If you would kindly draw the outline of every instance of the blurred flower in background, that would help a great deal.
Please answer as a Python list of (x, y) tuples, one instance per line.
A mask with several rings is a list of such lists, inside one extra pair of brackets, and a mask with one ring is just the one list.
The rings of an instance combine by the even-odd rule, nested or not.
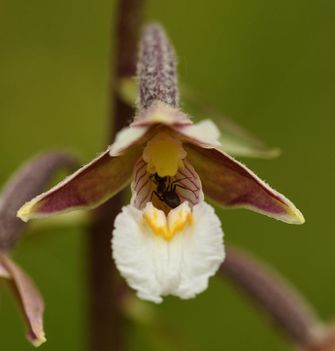
[(77, 165), (76, 160), (71, 156), (61, 153), (54, 152), (39, 156), (28, 162), (13, 176), (5, 187), (0, 195), (0, 277), (9, 282), (24, 318), (28, 326), (27, 339), (35, 346), (39, 346), (46, 341), (45, 337), (43, 324), (44, 304), (42, 296), (35, 284), (26, 272), (25, 272), (11, 259), (10, 254), (20, 237), (26, 226), (26, 224), (19, 220), (16, 216), (17, 210), (30, 198), (45, 188), (48, 182), (55, 172), (61, 168), (70, 169)]

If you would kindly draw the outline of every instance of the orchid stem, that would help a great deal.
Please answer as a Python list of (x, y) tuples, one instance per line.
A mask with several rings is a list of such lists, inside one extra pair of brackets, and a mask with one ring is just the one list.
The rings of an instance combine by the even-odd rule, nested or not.
[[(119, 351), (125, 349), (123, 331), (125, 322), (120, 304), (119, 296), (122, 285), (111, 256), (111, 236), (114, 220), (122, 207), (124, 195), (120, 193), (111, 200), (98, 208), (94, 213), (87, 243), (89, 280), (89, 301), (90, 311), (89, 326), (90, 338), (88, 346), (90, 351)], [(116, 56), (111, 72), (114, 76), (111, 82), (111, 92), (108, 137), (108, 145), (112, 142), (117, 131), (126, 125), (134, 113), (133, 109), (122, 101), (118, 94), (116, 86), (121, 79), (134, 76), (136, 72), (136, 60), (138, 33), (140, 29), (144, 0), (121, 0), (118, 5), (116, 34), (117, 40), (115, 52)]]
[(269, 269), (260, 261), (230, 246), (227, 251), (227, 256), (221, 268), (221, 272), (231, 280), (242, 292), (246, 293), (259, 308), (264, 311), (279, 329), (300, 348), (304, 348), (314, 344), (323, 336), (323, 325), (310, 307), (300, 294), (277, 274)]

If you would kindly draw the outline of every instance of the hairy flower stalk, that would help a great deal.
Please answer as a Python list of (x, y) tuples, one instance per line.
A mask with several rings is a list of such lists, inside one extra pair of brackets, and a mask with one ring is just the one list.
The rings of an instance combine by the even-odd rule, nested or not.
[(310, 306), (304, 300), (293, 287), (291, 287), (280, 277), (269, 269), (259, 261), (237, 249), (228, 247), (226, 259), (221, 268), (221, 272), (230, 279), (238, 288), (249, 296), (272, 320), (277, 327), (300, 348), (309, 347), (316, 344), (324, 338), (324, 327)]
[(219, 130), (211, 120), (205, 120), (196, 124), (184, 113), (178, 109), (178, 97), (175, 55), (164, 31), (158, 24), (150, 24), (144, 28), (140, 44), (138, 70), (139, 92), (139, 106), (132, 123), (118, 133), (112, 145), (102, 154), (47, 192), (39, 195), (27, 203), (19, 210), (18, 215), (22, 220), (50, 215), (81, 208), (95, 208), (114, 196), (131, 183), (132, 198), (129, 205), (125, 206), (115, 219), (112, 243), (112, 254), (118, 269), (130, 287), (137, 291), (139, 297), (159, 304), (165, 295), (174, 295), (184, 299), (193, 298), (208, 287), (209, 278), (215, 274), (225, 257), (221, 224), (213, 208), (205, 200), (205, 195), (224, 207), (233, 208), (243, 207), (288, 223), (299, 224), (305, 222), (302, 214), (288, 199), (268, 186), (250, 170), (220, 149)]
[(44, 304), (42, 296), (32, 280), (9, 256), (11, 251), (17, 242), (26, 226), (26, 224), (18, 219), (16, 215), (17, 210), (29, 199), (43, 190), (53, 175), (60, 169), (67, 169), (72, 170), (78, 166), (78, 162), (71, 156), (67, 154), (58, 152), (53, 152), (39, 156), (28, 162), (13, 176), (4, 188), (0, 198), (0, 278), (10, 281), (13, 294), (18, 302), (24, 318), (28, 326), (27, 338), (34, 346), (38, 346), (46, 341), (44, 333), (43, 322)]
[(165, 33), (157, 23), (144, 28), (142, 38), (140, 43), (139, 58), (137, 72), (139, 83), (139, 103), (140, 109), (147, 109), (156, 101), (161, 101), (173, 107), (178, 107), (179, 101), (179, 95), (177, 83), (176, 61), (173, 47), (170, 44)]

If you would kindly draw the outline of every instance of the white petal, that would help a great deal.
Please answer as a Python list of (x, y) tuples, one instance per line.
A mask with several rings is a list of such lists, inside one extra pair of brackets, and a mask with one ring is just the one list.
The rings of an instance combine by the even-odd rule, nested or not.
[(182, 298), (191, 298), (208, 288), (208, 278), (214, 275), (222, 263), (225, 257), (223, 241), (223, 233), (219, 219), (210, 205), (204, 202), (202, 202), (193, 207), (194, 232), (189, 236), (177, 236), (174, 238), (180, 240), (175, 242), (175, 245), (180, 245), (180, 249), (184, 250), (183, 257), (182, 278), (176, 294)]
[[(121, 213), (116, 218), (112, 242), (114, 259), (119, 270), (130, 286), (136, 290), (140, 298), (158, 303), (162, 302), (162, 296), (171, 294), (184, 299), (191, 298), (205, 290), (208, 285), (208, 279), (215, 274), (224, 259), (223, 234), (219, 219), (215, 214), (213, 208), (203, 201), (192, 208), (192, 223), (184, 228), (182, 232), (175, 234), (171, 240), (167, 240), (151, 231), (144, 225), (143, 213), (152, 213), (153, 207), (150, 202), (143, 212), (131, 206), (124, 207)], [(191, 211), (186, 202), (169, 212), (168, 219), (162, 217), (163, 212), (156, 209), (159, 213), (157, 217), (159, 224), (173, 227), (174, 220), (182, 217), (178, 217), (177, 212)]]
[(219, 129), (213, 121), (207, 119), (195, 124), (179, 128), (176, 130), (180, 133), (188, 138), (192, 142), (201, 146), (206, 147), (215, 147), (220, 146), (220, 140), (219, 142), (220, 133)]
[(142, 141), (143, 138), (148, 131), (148, 128), (144, 127), (127, 127), (122, 129), (117, 133), (116, 138), (114, 142), (109, 148), (110, 157), (111, 156), (118, 156), (123, 152), (129, 148), (131, 146), (139, 142), (144, 142), (145, 140)]

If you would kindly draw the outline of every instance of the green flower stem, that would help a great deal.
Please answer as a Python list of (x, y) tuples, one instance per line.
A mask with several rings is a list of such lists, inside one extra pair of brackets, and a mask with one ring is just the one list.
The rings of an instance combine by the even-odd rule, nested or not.
[[(89, 283), (89, 304), (90, 308), (89, 325), (90, 338), (88, 346), (90, 351), (111, 351), (118, 351), (124, 349), (123, 327), (125, 322), (119, 303), (119, 296), (122, 285), (111, 257), (111, 235), (113, 228), (114, 219), (119, 212), (123, 203), (124, 194), (120, 193), (102, 206), (95, 210), (87, 242)], [(134, 110), (122, 101), (119, 96), (116, 87), (118, 82), (125, 77), (134, 76), (136, 72), (136, 60), (138, 35), (141, 23), (144, 0), (121, 0), (118, 5), (116, 36), (117, 40), (115, 52), (116, 56), (114, 65), (111, 69), (114, 76), (111, 82), (111, 93), (108, 135), (108, 145), (112, 142), (117, 131), (124, 127), (134, 114)]]

